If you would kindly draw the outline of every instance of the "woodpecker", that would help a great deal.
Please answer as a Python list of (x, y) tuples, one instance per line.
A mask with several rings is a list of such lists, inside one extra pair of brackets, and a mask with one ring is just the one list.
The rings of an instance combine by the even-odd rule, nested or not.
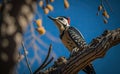
[[(49, 17), (52, 21), (53, 19), (53, 21), (59, 30), (60, 34), (60, 38), (62, 42), (70, 52), (73, 57), (74, 55), (75, 54), (79, 51), (81, 51), (88, 46), (86, 43), (84, 38), (80, 31), (78, 30), (74, 27), (70, 26), (70, 18), (64, 17), (65, 16), (60, 16), (55, 18), (48, 16), (48, 19)], [(96, 74), (94, 69), (92, 65), (93, 64), (90, 64), (86, 66), (83, 70), (86, 74)]]

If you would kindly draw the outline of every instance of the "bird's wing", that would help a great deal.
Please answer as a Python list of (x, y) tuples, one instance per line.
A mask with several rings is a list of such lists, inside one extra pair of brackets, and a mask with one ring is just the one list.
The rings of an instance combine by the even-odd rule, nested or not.
[(69, 27), (68, 29), (68, 33), (71, 38), (76, 44), (76, 45), (80, 47), (86, 44), (86, 43), (82, 35), (77, 29), (73, 27)]
[[(69, 27), (68, 29), (68, 33), (71, 38), (78, 46), (80, 48), (84, 47), (86, 44), (86, 43), (82, 35), (77, 29), (73, 27)], [(90, 64), (86, 66), (83, 70), (86, 74), (96, 74), (93, 66), (91, 65), (93, 64)]]

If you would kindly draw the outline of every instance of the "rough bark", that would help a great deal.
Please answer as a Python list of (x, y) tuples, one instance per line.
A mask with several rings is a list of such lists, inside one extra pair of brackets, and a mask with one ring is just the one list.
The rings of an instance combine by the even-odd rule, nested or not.
[(108, 50), (112, 47), (120, 43), (120, 28), (118, 28), (118, 29), (110, 31), (108, 30), (104, 31), (104, 33), (100, 36), (92, 40), (92, 41), (89, 45), (89, 47), (84, 49), (84, 50), (79, 52), (73, 56), (68, 59), (65, 58), (60, 60), (58, 58), (59, 62), (58, 60), (57, 63), (53, 63), (55, 64), (46, 70), (40, 70), (40, 72), (38, 73), (43, 74), (76, 74), (91, 62), (95, 60), (96, 59), (104, 57), (105, 53), (106, 55), (107, 50)]
[(33, 14), (36, 7), (36, 1), (34, 0), (3, 0), (2, 6), (0, 14), (0, 19), (1, 17), (0, 22), (0, 67), (1, 71), (0, 69), (0, 74), (14, 74), (14, 68), (17, 62), (18, 58), (18, 48), (21, 43), (22, 39), (22, 35), (27, 25), (32, 19), (34, 14)]

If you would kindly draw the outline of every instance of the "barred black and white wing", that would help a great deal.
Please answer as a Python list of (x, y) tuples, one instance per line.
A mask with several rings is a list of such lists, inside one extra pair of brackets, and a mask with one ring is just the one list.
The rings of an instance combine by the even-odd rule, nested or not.
[(83, 36), (77, 29), (73, 27), (69, 27), (68, 29), (68, 33), (70, 37), (72, 40), (72, 42), (73, 40), (75, 44), (81, 49), (85, 47), (86, 45), (86, 43)]
[[(84, 39), (84, 38), (80, 32), (75, 28), (73, 27), (69, 27), (68, 32), (69, 35), (72, 40), (73, 42), (74, 40), (74, 42), (79, 48), (79, 50), (81, 50), (88, 45), (86, 43)], [(90, 64), (86, 66), (83, 70), (86, 74), (96, 74), (96, 73), (93, 66), (91, 65), (93, 64)]]

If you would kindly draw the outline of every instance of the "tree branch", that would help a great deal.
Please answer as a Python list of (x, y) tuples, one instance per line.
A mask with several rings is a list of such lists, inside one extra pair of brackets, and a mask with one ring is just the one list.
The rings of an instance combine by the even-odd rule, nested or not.
[[(83, 51), (79, 51), (75, 56), (71, 57), (70, 58), (66, 60), (65, 58), (61, 60), (62, 61), (57, 61), (57, 65), (55, 62), (54, 65), (47, 69), (48, 70), (44, 70), (40, 73), (43, 74), (50, 74), (48, 73), (57, 74), (55, 73), (59, 74), (57, 73), (62, 74), (73, 74), (77, 73), (81, 70), (91, 62), (95, 60), (96, 59), (104, 57), (105, 53), (106, 55), (107, 50), (108, 50), (112, 47), (120, 43), (120, 28), (118, 28), (118, 29), (110, 31), (108, 30), (104, 31), (104, 33), (100, 36), (92, 40), (92, 41), (89, 45), (89, 47), (84, 49)], [(61, 58), (57, 59), (59, 60)], [(61, 65), (58, 65), (59, 64)]]

